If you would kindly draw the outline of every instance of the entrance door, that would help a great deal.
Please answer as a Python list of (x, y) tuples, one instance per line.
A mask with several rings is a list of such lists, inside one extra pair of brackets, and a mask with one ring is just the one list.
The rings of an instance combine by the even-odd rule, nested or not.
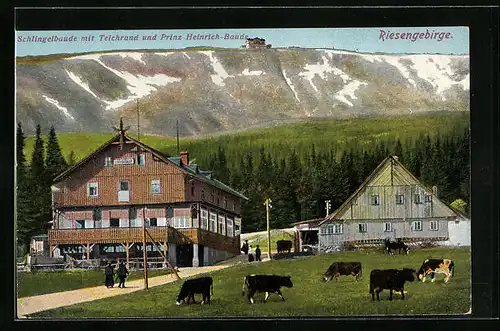
[(183, 244), (177, 246), (177, 266), (182, 267), (192, 267), (193, 251), (192, 245), (190, 244)]
[(204, 263), (204, 246), (200, 245), (198, 247), (198, 254), (199, 266), (205, 266)]

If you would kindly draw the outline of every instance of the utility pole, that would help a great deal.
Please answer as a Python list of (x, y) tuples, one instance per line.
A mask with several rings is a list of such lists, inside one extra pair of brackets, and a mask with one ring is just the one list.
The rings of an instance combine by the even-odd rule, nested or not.
[(331, 205), (331, 200), (325, 200), (326, 204), (326, 216), (330, 215), (329, 214), (330, 209)]
[(265, 201), (264, 205), (266, 206), (266, 211), (267, 227), (268, 245), (268, 255), (270, 259), (272, 259), (271, 250), (271, 245), (270, 226), (270, 213), (269, 211), (272, 207), (271, 202), (273, 201), (269, 198), (268, 197)]
[(139, 116), (140, 118), (139, 111), (139, 100), (137, 100), (137, 125), (138, 135), (138, 139), (136, 140), (140, 141), (140, 127)]
[(179, 122), (177, 119), (176, 123), (176, 127), (177, 141), (177, 154), (181, 155), (180, 154), (179, 138)]
[(148, 290), (148, 284), (147, 265), (147, 258), (146, 239), (146, 234), (145, 223), (146, 219), (145, 214), (145, 206), (143, 206), (143, 220), (142, 224), (143, 230), (143, 255), (144, 275), (144, 289)]

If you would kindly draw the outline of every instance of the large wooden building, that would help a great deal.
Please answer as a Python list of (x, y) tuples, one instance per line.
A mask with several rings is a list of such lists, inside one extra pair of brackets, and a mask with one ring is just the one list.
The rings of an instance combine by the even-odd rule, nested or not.
[[(319, 231), (319, 249), (324, 251), (350, 243), (354, 244), (373, 243), (379, 243), (388, 238), (393, 240), (400, 238), (407, 242), (418, 241), (433, 241), (438, 243), (456, 245), (470, 245), (470, 221), (438, 199), (436, 190), (428, 189), (399, 162), (397, 156), (392, 156), (383, 160), (379, 166), (372, 172), (358, 189), (336, 210), (318, 224), (314, 219), (313, 230)], [(296, 224), (296, 229), (300, 233), (305, 224)]]
[(152, 239), (148, 237), (146, 248), (149, 256), (159, 255), (158, 250), (168, 253), (168, 258), (173, 266), (196, 266), (209, 265), (240, 253), (241, 201), (246, 197), (214, 178), (211, 172), (203, 171), (195, 164), (189, 163), (189, 154), (183, 151), (179, 157), (170, 157), (128, 136), (120, 123), (119, 133), (77, 164), (55, 178), (52, 189), (54, 220), (48, 235), (50, 255), (77, 255), (87, 259), (125, 258), (142, 257), (143, 221)]

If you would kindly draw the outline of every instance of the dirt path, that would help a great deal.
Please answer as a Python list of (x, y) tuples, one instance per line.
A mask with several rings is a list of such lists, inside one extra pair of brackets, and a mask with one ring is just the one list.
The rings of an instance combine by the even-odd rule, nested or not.
[[(18, 318), (27, 318), (26, 315), (47, 310), (100, 299), (130, 293), (144, 289), (144, 279), (138, 279), (126, 283), (126, 288), (108, 288), (101, 286), (41, 295), (21, 298), (17, 299), (17, 314)], [(234, 261), (225, 261), (215, 266), (180, 268), (179, 276), (183, 279), (192, 276), (204, 273), (223, 269), (234, 265)], [(172, 274), (154, 277), (148, 279), (148, 287), (152, 287), (161, 285), (176, 281), (176, 277)]]

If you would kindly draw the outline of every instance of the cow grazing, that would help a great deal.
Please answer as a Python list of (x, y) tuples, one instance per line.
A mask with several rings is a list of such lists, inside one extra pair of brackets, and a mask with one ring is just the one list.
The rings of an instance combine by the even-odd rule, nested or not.
[(370, 292), (372, 295), (372, 300), (375, 301), (375, 292), (377, 296), (377, 300), (380, 301), (379, 297), (379, 293), (384, 289), (389, 289), (390, 293), (389, 300), (392, 300), (393, 291), (401, 292), (402, 298), (404, 301), (404, 285), (406, 281), (414, 282), (416, 274), (415, 269), (409, 269), (405, 268), (401, 270), (394, 269), (382, 270), (376, 269), (371, 271), (370, 276)]
[(292, 281), (290, 276), (266, 275), (247, 275), (244, 279), (242, 294), (244, 296), (246, 290), (248, 299), (251, 303), (255, 303), (253, 297), (256, 292), (265, 292), (266, 294), (264, 301), (265, 303), (268, 298), (270, 293), (277, 293), (281, 297), (284, 302), (285, 299), (280, 290), (281, 287), (293, 287)]
[(409, 246), (404, 243), (401, 239), (399, 239), (395, 242), (392, 242), (388, 239), (386, 239), (385, 242), (385, 247), (387, 251), (388, 255), (393, 255), (392, 250), (396, 250), (397, 249), (399, 254), (401, 254), (401, 250), (403, 250), (408, 256), (409, 252)]
[(431, 282), (435, 282), (435, 277), (437, 273), (442, 273), (446, 275), (444, 281), (446, 284), (453, 275), (454, 271), (454, 266), (455, 266), (453, 261), (449, 259), (426, 259), (423, 263), (419, 270), (417, 274), (419, 279), (425, 282), (428, 275), (431, 274)]
[(360, 262), (334, 262), (327, 270), (324, 276), (323, 280), (326, 282), (331, 280), (334, 276), (337, 282), (340, 275), (351, 275), (356, 277), (356, 282), (362, 275), (362, 266)]
[(277, 243), (277, 248), (278, 254), (287, 251), (288, 251), (289, 254), (291, 251), (292, 245), (292, 241), (288, 240), (278, 240)]
[(210, 305), (210, 294), (214, 295), (213, 294), (213, 281), (211, 277), (200, 277), (202, 278), (190, 279), (185, 281), (182, 286), (179, 294), (176, 301), (176, 305), (181, 305), (187, 296), (187, 303), (189, 304), (191, 298), (194, 304), (195, 302), (194, 294), (203, 294), (203, 299), (202, 304), (206, 303)]

